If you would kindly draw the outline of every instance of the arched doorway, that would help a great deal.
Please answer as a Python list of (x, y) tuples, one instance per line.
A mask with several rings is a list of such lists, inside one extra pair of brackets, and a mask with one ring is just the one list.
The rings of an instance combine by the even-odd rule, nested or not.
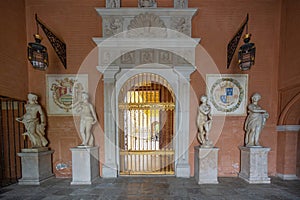
[(173, 140), (175, 129), (174, 119), (175, 105), (175, 95), (167, 81), (159, 75), (151, 73), (140, 73), (128, 79), (122, 87), (118, 96), (119, 122), (119, 151), (120, 175), (147, 175), (151, 174), (168, 175), (174, 175), (175, 171), (174, 158), (174, 153), (175, 147)]

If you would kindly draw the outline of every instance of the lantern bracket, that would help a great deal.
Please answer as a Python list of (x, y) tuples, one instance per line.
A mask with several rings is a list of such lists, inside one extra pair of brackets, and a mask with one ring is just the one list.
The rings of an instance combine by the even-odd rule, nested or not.
[(63, 65), (66, 70), (67, 68), (66, 49), (66, 44), (60, 39), (45, 25), (42, 22), (37, 16), (37, 14), (35, 14), (35, 19), (37, 23), (37, 25), (39, 25), (47, 37), (52, 46), (59, 58)]
[(234, 36), (228, 44), (227, 47), (227, 69), (228, 69), (231, 63), (232, 59), (237, 47), (244, 30), (245, 26), (247, 26), (246, 30), (248, 33), (248, 25), (249, 15), (247, 12), (247, 15), (243, 23), (240, 27), (236, 34)]

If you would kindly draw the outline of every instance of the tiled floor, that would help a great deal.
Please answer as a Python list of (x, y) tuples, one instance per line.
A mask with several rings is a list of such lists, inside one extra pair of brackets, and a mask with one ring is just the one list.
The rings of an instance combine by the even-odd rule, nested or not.
[(105, 200), (118, 199), (122, 200), (129, 199), (145, 200), (152, 199), (168, 199), (172, 200), (189, 199), (218, 199), (216, 200), (228, 199), (233, 200), (237, 199), (242, 200), (253, 200), (268, 199), (272, 200), (283, 199), (300, 199), (300, 181), (283, 181), (277, 178), (272, 178), (272, 184), (249, 184), (238, 178), (219, 178), (219, 184), (215, 185), (198, 185), (193, 178), (187, 179), (171, 177), (121, 177), (116, 179), (105, 179), (99, 178), (93, 185), (83, 186), (70, 186), (71, 179), (58, 179), (54, 178), (44, 182), (39, 186), (22, 186), (17, 184), (2, 188), (0, 188), (0, 199), (27, 200), (46, 200), (75, 199), (80, 200), (107, 199)]

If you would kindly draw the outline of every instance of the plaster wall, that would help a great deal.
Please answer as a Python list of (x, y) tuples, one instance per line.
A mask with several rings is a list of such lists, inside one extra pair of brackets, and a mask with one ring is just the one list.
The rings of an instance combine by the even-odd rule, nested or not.
[[(300, 2), (296, 0), (288, 0), (282, 2), (282, 8), (280, 36), (279, 79), (278, 83), (279, 89), (279, 95), (278, 112), (279, 114), (278, 125), (300, 125), (300, 69), (300, 58), (295, 53), (299, 47), (300, 41), (298, 34), (300, 30), (300, 24), (299, 20), (300, 16)], [(278, 132), (278, 148), (277, 173), (289, 175), (300, 175), (299, 170), (300, 172), (300, 149), (298, 131), (290, 132), (286, 131), (284, 132)]]
[[(270, 117), (265, 128), (261, 134), (261, 144), (272, 149), (269, 154), (269, 174), (273, 176), (276, 172), (276, 159), (277, 141), (276, 132), (278, 96), (277, 89), (278, 76), (279, 36), (281, 1), (277, 0), (262, 1), (258, 0), (249, 1), (245, 0), (224, 1), (214, 0), (189, 0), (189, 7), (199, 8), (199, 12), (193, 20), (192, 37), (202, 39), (201, 44), (214, 61), (221, 73), (231, 74), (249, 73), (249, 96), (256, 92), (262, 94), (261, 106), (270, 113)], [(91, 37), (101, 37), (101, 19), (95, 11), (94, 7), (105, 7), (104, 0), (47, 0), (43, 1), (35, 0), (26, 0), (27, 41), (31, 41), (35, 32), (34, 13), (38, 13), (39, 18), (67, 43), (68, 70), (65, 70), (46, 39), (43, 40), (43, 44), (48, 47), (50, 64), (48, 69), (44, 72), (33, 70), (30, 66), (28, 70), (29, 78), (29, 90), (38, 94), (41, 98), (42, 105), (46, 108), (46, 74), (76, 74), (78, 70), (89, 75), (89, 89), (96, 93), (92, 101), (95, 105), (99, 121), (99, 125), (94, 130), (96, 142), (100, 147), (100, 157), (103, 159), (103, 123), (103, 84), (101, 74), (96, 70), (97, 60), (97, 53)], [(216, 145), (219, 149), (219, 176), (237, 176), (240, 164), (240, 152), (238, 147), (243, 145), (244, 137), (243, 125), (246, 116), (227, 117), (221, 134), (217, 141)], [(55, 151), (53, 156), (54, 170), (57, 163), (64, 162), (70, 162), (71, 156), (70, 148), (80, 143), (73, 117), (59, 117), (48, 116), (48, 138), (50, 142), (50, 147)], [(230, 69), (226, 69), (226, 53), (227, 45), (239, 27), (245, 17), (248, 12), (250, 16), (249, 31), (253, 35), (252, 40), (256, 45), (257, 49), (256, 64), (249, 72), (241, 72), (237, 66), (237, 57), (235, 56)], [(191, 87), (190, 139), (189, 157), (191, 169), (191, 176), (193, 176), (194, 148), (198, 143), (195, 137), (197, 132), (195, 123), (197, 106), (199, 105), (199, 97), (205, 92), (205, 76), (209, 71), (212, 63), (209, 57), (199, 58), (197, 54), (204, 50), (198, 48), (196, 54), (196, 63), (197, 71), (191, 75)], [(158, 7), (173, 7), (173, 1), (158, 0)], [(122, 7), (137, 7), (134, 0), (129, 0), (122, 3)], [(70, 176), (70, 172), (55, 171), (57, 176)], [(101, 163), (104, 161), (100, 159), (100, 169), (102, 168)], [(217, 118), (214, 123), (218, 123)]]
[(0, 47), (0, 95), (22, 100), (25, 100), (27, 95), (28, 89), (27, 55), (26, 48), (27, 48), (26, 37), (25, 3), (24, 0), (16, 0), (12, 1), (8, 0), (2, 0), (0, 3), (0, 11), (1, 15), (0, 20), (1, 27), (0, 36), (1, 40)]

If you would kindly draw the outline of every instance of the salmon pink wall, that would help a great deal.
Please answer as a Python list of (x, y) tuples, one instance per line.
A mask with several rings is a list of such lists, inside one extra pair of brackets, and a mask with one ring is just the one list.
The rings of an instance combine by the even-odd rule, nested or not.
[(25, 5), (24, 0), (0, 0), (0, 11), (1, 15), (0, 20), (1, 27), (0, 36), (1, 40), (0, 49), (0, 95), (14, 98), (22, 100), (25, 100), (27, 95), (28, 89), (27, 57), (26, 50), (27, 46), (26, 41), (26, 30), (25, 9)]
[[(271, 147), (269, 155), (269, 173), (274, 175), (276, 172), (276, 151), (277, 145), (276, 134), (277, 112), (277, 91), (279, 44), (280, 11), (281, 5), (281, 1), (232, 1), (203, 0), (199, 1), (189, 1), (189, 7), (199, 7), (198, 15), (193, 19), (193, 37), (201, 37), (201, 44), (211, 57), (218, 67), (220, 73), (229, 74), (249, 74), (248, 102), (251, 95), (256, 92), (260, 93), (263, 96), (259, 104), (271, 114), (261, 135), (261, 145)], [(245, 132), (243, 128), (246, 115), (240, 117), (226, 117), (225, 123), (221, 134), (217, 141), (216, 146), (220, 148), (219, 155), (219, 176), (237, 176), (240, 165), (240, 151), (238, 147), (243, 145)], [(226, 69), (226, 53), (227, 45), (236, 32), (245, 17), (249, 12), (249, 31), (252, 35), (251, 41), (255, 43), (257, 49), (256, 58), (256, 62), (250, 71), (241, 72), (237, 65), (237, 58), (236, 53), (229, 69)], [(201, 94), (205, 93), (205, 85), (204, 80), (206, 73), (211, 73), (212, 66), (199, 56), (197, 58), (197, 67), (198, 71), (193, 74), (191, 80), (191, 84), (197, 95), (198, 99), (193, 101), (194, 105), (191, 114), (191, 119), (196, 119), (196, 111), (195, 107), (199, 104), (199, 98)], [(191, 122), (191, 137), (196, 134), (195, 122)], [(191, 147), (190, 152), (190, 160), (193, 161), (193, 151)], [(195, 139), (193, 144), (198, 144)], [(213, 122), (218, 124), (218, 121)]]
[[(279, 87), (279, 98), (278, 109), (279, 114), (278, 125), (300, 125), (300, 58), (297, 54), (300, 42), (299, 34), (300, 28), (300, 1), (294, 0), (287, 0), (282, 3), (280, 49), (280, 55), (279, 59), (280, 63), (279, 72), (279, 79), (278, 83)], [(278, 132), (278, 148), (277, 173), (287, 175), (296, 175), (300, 176), (300, 140), (298, 136), (298, 131), (290, 132), (292, 131), (285, 131), (281, 132)]]
[[(249, 74), (249, 98), (254, 92), (258, 92), (262, 95), (261, 106), (270, 113), (270, 118), (261, 136), (261, 144), (271, 148), (269, 155), (269, 173), (273, 176), (276, 172), (276, 156), (277, 140), (276, 133), (278, 98), (278, 67), (281, 0), (275, 0), (264, 1), (258, 0), (235, 0), (231, 1), (209, 0), (189, 0), (189, 7), (199, 8), (199, 12), (193, 20), (192, 37), (201, 37), (201, 44), (210, 56), (212, 60), (200, 57), (201, 50), (197, 48), (197, 70), (191, 77), (191, 87), (192, 91), (191, 98), (190, 135), (190, 152), (191, 176), (193, 173), (194, 146), (199, 144), (195, 138), (197, 132), (195, 122), (197, 109), (200, 95), (205, 94), (205, 74), (211, 73), (210, 68), (214, 62), (221, 73), (232, 74)], [(31, 41), (35, 31), (34, 14), (38, 13), (39, 18), (67, 43), (67, 50), (68, 70), (64, 69), (58, 58), (53, 51), (49, 42), (45, 38), (42, 43), (48, 47), (50, 64), (49, 68), (44, 72), (34, 70), (29, 66), (29, 90), (38, 94), (41, 98), (42, 105), (46, 108), (46, 74), (76, 74), (78, 71), (89, 74), (89, 87), (96, 94), (92, 101), (95, 105), (99, 121), (94, 131), (97, 143), (100, 147), (100, 157), (103, 158), (103, 84), (101, 80), (101, 74), (96, 70), (97, 60), (92, 37), (101, 37), (101, 17), (96, 14), (95, 7), (105, 7), (104, 0), (26, 0), (27, 41)], [(236, 176), (239, 171), (240, 161), (240, 152), (238, 147), (243, 145), (244, 137), (243, 125), (246, 116), (227, 117), (222, 131), (215, 145), (220, 148), (219, 155), (219, 176)], [(79, 139), (73, 117), (48, 116), (48, 137), (50, 141), (50, 146), (55, 152), (53, 157), (54, 169), (56, 164), (62, 162), (67, 163), (71, 161), (71, 153), (69, 148), (79, 144)], [(226, 52), (227, 44), (234, 35), (248, 12), (250, 16), (249, 31), (252, 35), (252, 40), (257, 46), (256, 64), (250, 71), (242, 72), (238, 69), (236, 55), (230, 68), (226, 70)], [(173, 7), (173, 0), (158, 0), (158, 7)], [(136, 7), (136, 0), (122, 1), (122, 7)], [(71, 176), (70, 172), (54, 171), (58, 177)], [(214, 123), (219, 123), (216, 118)]]
[[(32, 36), (36, 31), (34, 16), (36, 12), (42, 22), (48, 27), (60, 38), (67, 44), (67, 69), (65, 69), (59, 60), (45, 34), (40, 30), (43, 39), (42, 44), (47, 46), (49, 55), (49, 68), (45, 71), (38, 71), (29, 66), (29, 90), (39, 95), (41, 104), (46, 108), (46, 74), (88, 74), (89, 80), (90, 101), (95, 105), (95, 109), (97, 113), (99, 123), (94, 128), (94, 132), (96, 145), (101, 147), (99, 152), (103, 153), (101, 141), (103, 134), (100, 127), (103, 127), (103, 120), (102, 116), (103, 110), (103, 97), (102, 99), (103, 89), (101, 79), (101, 75), (96, 69), (97, 61), (95, 49), (96, 46), (91, 38), (101, 34), (101, 20), (95, 11), (95, 7), (103, 7), (105, 2), (97, 0), (71, 0), (67, 1), (55, 0), (42, 1), (38, 0), (26, 0), (27, 39), (28, 41), (32, 41)], [(81, 144), (78, 133), (78, 119), (70, 116), (48, 116), (47, 136), (50, 142), (49, 147), (55, 151), (53, 155), (53, 168), (57, 177), (71, 177), (70, 165), (71, 159), (71, 153), (70, 148)], [(70, 169), (59, 170), (55, 169), (57, 164), (68, 164)]]

